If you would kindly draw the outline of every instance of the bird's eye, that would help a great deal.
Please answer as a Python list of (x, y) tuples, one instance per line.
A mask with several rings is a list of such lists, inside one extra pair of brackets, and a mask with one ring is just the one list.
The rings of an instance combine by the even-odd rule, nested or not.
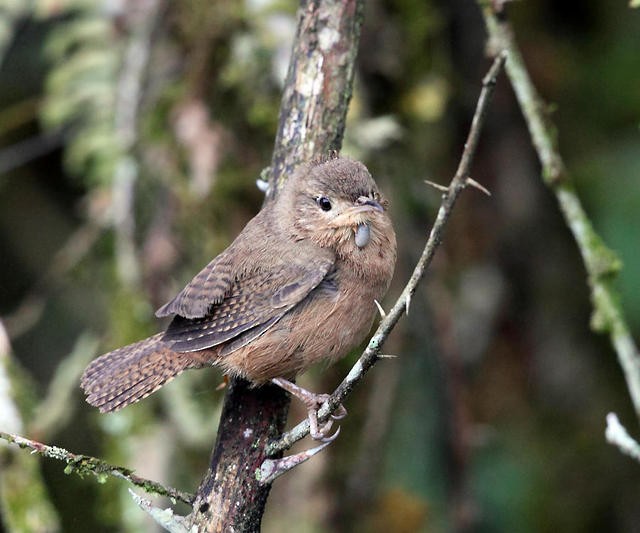
[(326, 197), (325, 196), (321, 196), (316, 198), (316, 201), (319, 207), (324, 211), (329, 211), (332, 207), (330, 200)]

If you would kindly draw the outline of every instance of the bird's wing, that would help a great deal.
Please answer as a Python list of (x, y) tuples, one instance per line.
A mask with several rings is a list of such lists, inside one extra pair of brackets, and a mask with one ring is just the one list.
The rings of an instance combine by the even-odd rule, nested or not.
[(271, 225), (268, 211), (262, 210), (247, 223), (245, 227), (230, 246), (211, 261), (170, 301), (156, 311), (156, 316), (161, 317), (175, 315), (191, 319), (204, 317), (208, 315), (212, 306), (220, 303), (229, 293), (236, 278), (247, 269), (241, 258), (251, 257), (252, 248), (250, 243), (260, 243), (264, 246), (271, 241), (272, 235), (270, 231)]
[(160, 317), (169, 316), (175, 314), (187, 318), (204, 317), (208, 312), (210, 307), (221, 302), (229, 291), (234, 281), (234, 273), (233, 262), (228, 253), (223, 252), (202, 269), (174, 298), (156, 311), (156, 316)]
[(322, 257), (302, 264), (295, 263), (281, 264), (269, 269), (257, 269), (234, 281), (228, 294), (218, 303), (213, 305), (206, 316), (192, 319), (177, 315), (167, 329), (163, 337), (164, 341), (172, 342), (171, 348), (179, 352), (194, 351), (212, 347), (233, 340), (237, 340), (240, 335), (251, 330), (250, 338), (243, 336), (242, 344), (263, 333), (318, 286), (335, 264), (332, 257)]

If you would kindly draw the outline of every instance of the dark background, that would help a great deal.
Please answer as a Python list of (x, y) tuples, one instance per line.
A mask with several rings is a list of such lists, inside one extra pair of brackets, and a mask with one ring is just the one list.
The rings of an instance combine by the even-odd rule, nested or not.
[[(69, 0), (0, 9), (0, 308), (15, 357), (29, 378), (21, 382), (26, 435), (134, 468), (140, 475), (193, 491), (203, 473), (214, 437), (223, 392), (213, 390), (222, 380), (216, 370), (187, 373), (150, 398), (114, 415), (101, 415), (85, 404), (76, 382), (85, 364), (97, 354), (153, 333), (161, 327), (152, 313), (230, 242), (262, 203), (255, 181), (270, 159), (283, 78), (295, 25), (296, 2), (176, 1), (135, 0), (123, 6)], [(640, 435), (621, 371), (607, 339), (589, 330), (591, 308), (584, 266), (552, 194), (544, 186), (527, 130), (506, 77), (498, 83), (471, 176), (492, 191), (490, 199), (473, 189), (462, 194), (435, 260), (405, 316), (383, 349), (399, 357), (380, 362), (349, 401), (340, 439), (325, 452), (274, 484), (264, 523), (264, 531), (640, 531), (640, 466), (604, 441), (605, 415), (614, 410), (633, 434)], [(365, 162), (391, 200), (400, 249), (395, 278), (386, 306), (398, 295), (424, 245), (441, 197), (424, 179), (446, 184), (454, 174), (489, 60), (484, 55), (486, 35), (478, 6), (463, 1), (371, 0), (367, 5), (344, 152)], [(640, 328), (640, 144), (640, 12), (623, 2), (558, 2), (529, 0), (510, 4), (508, 10), (533, 81), (549, 105), (562, 152), (593, 224), (625, 264), (617, 285), (636, 339)], [(138, 531), (152, 528), (126, 492), (127, 483), (66, 476), (61, 463), (45, 460), (41, 468), (64, 531)], [(355, 355), (333, 367), (314, 369), (300, 382), (318, 391), (332, 391), (353, 362)], [(295, 403), (290, 418), (293, 424), (305, 416)]]

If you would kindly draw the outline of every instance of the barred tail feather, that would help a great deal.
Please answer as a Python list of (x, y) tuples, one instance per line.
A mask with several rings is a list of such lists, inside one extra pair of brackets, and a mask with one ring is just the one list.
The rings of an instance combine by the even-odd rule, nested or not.
[(161, 341), (163, 334), (158, 334), (149, 338), (102, 355), (89, 365), (82, 376), (81, 385), (87, 397), (87, 402), (96, 407), (102, 412), (112, 412), (145, 398), (186, 369), (201, 365), (188, 353), (179, 353), (171, 350), (168, 343)]

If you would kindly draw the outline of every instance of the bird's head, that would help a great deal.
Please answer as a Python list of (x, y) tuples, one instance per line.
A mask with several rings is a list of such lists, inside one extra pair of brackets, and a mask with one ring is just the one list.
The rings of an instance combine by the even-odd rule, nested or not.
[(383, 254), (389, 263), (395, 264), (396, 244), (394, 231), (387, 211), (388, 203), (380, 193), (376, 184), (365, 166), (360, 162), (346, 158), (336, 157), (317, 161), (301, 167), (285, 186), (278, 201), (287, 226), (291, 228), (291, 236), (296, 240), (308, 239), (320, 247), (333, 249), (339, 258), (359, 265)]

